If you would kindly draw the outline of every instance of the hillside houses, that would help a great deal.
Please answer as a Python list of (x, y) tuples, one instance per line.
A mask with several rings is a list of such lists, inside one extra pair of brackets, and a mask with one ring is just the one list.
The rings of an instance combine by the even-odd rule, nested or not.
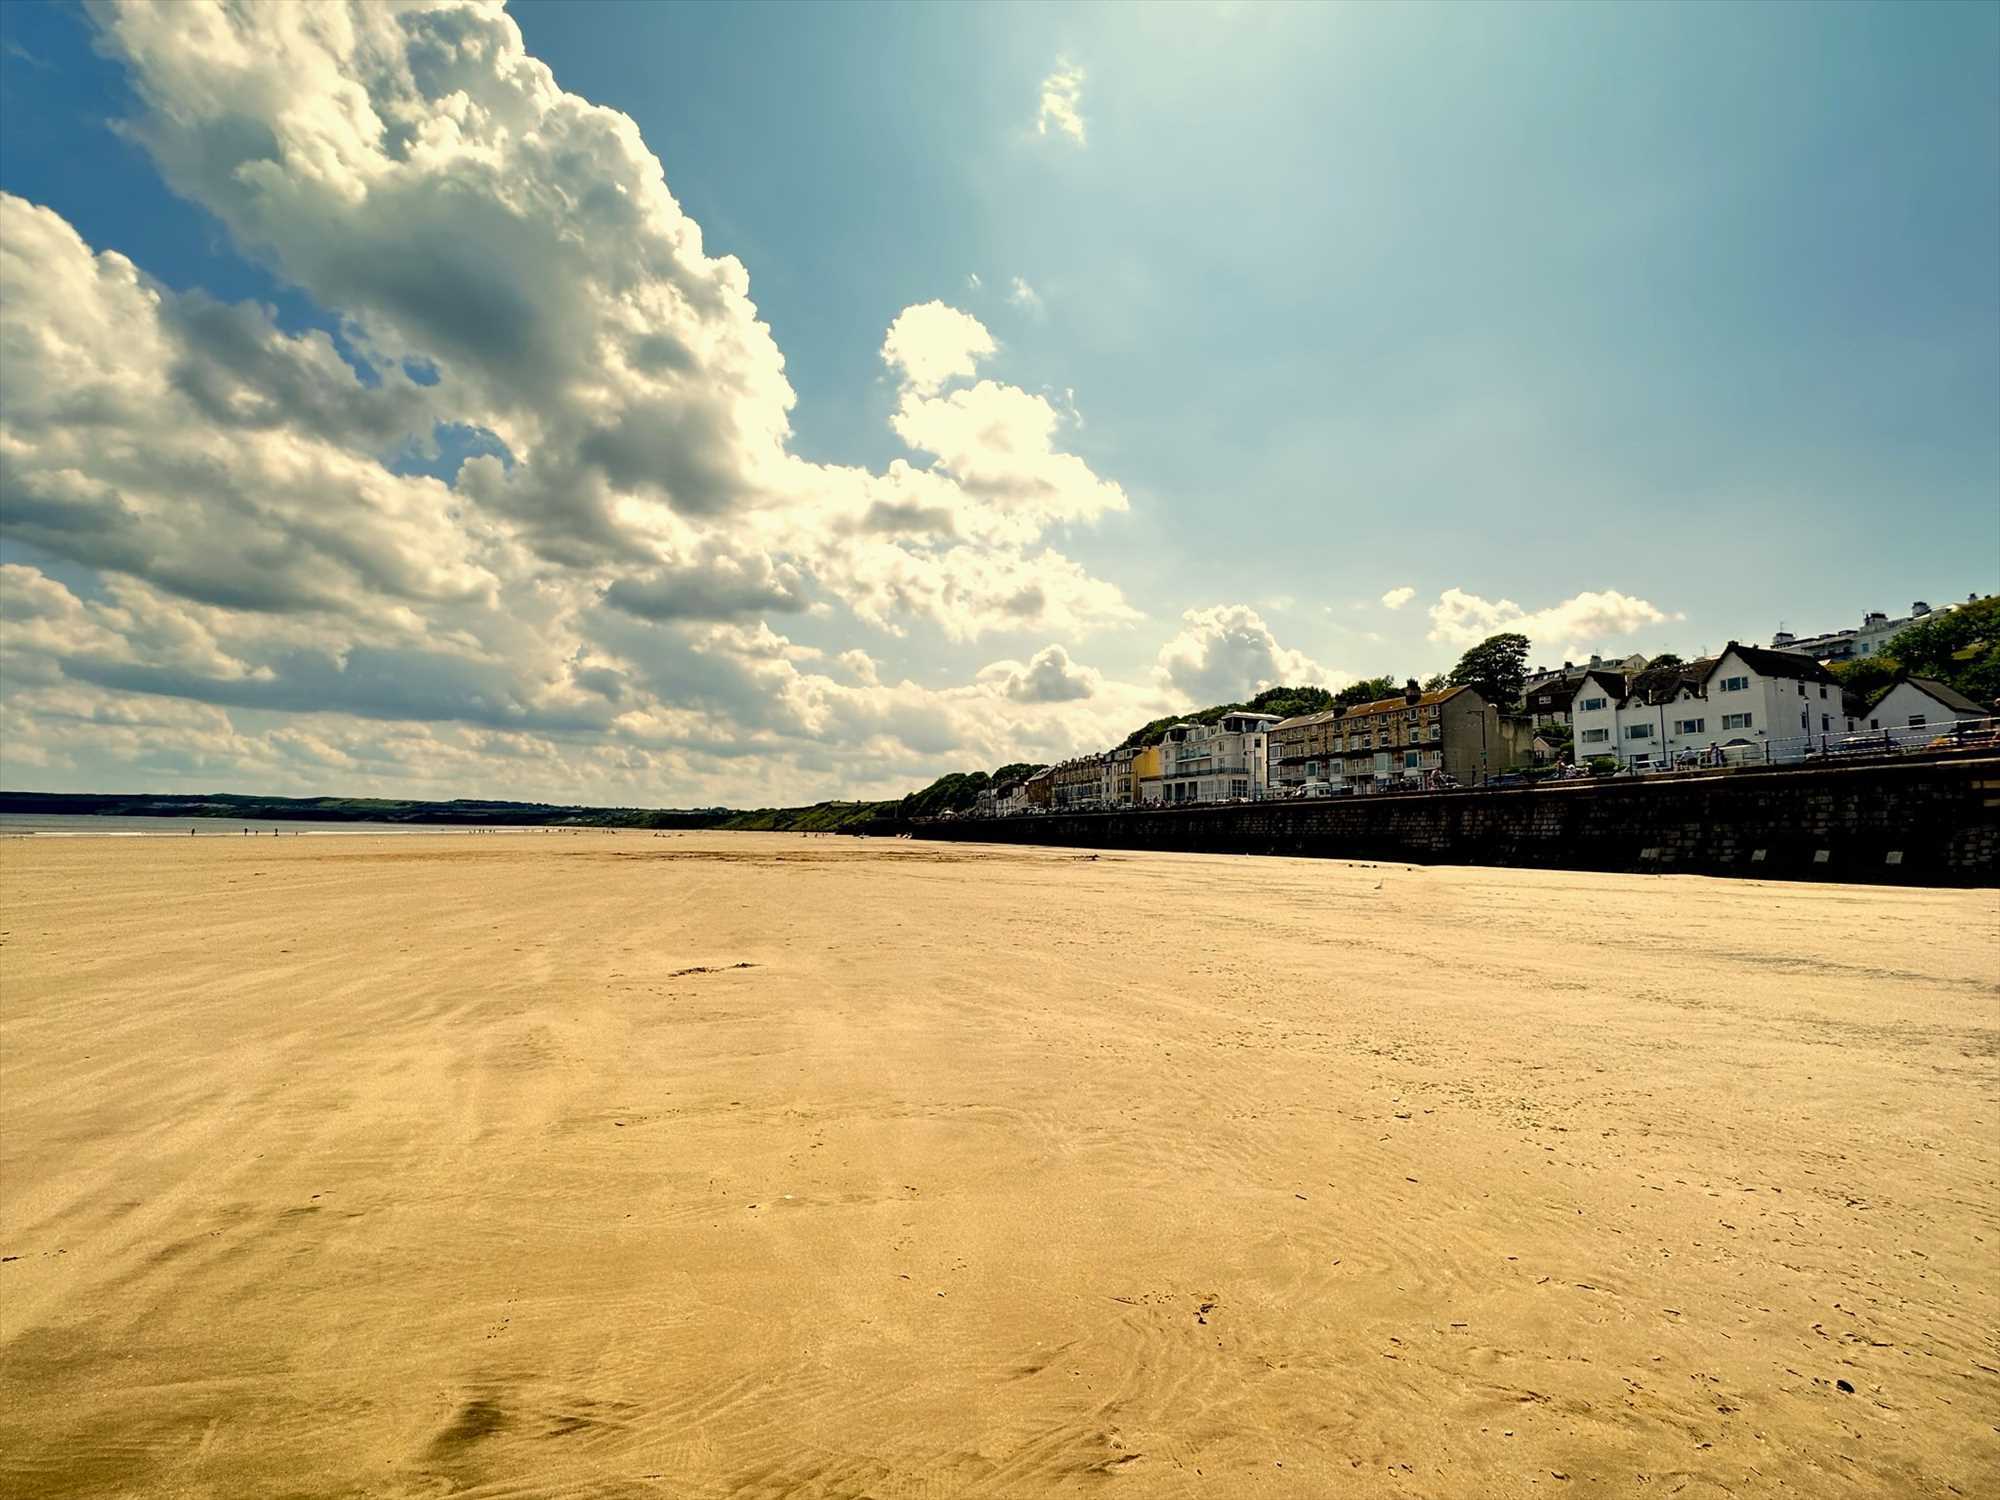
[(1161, 755), (1160, 800), (1168, 805), (1248, 799), (1264, 795), (1269, 785), (1268, 739), (1270, 730), (1281, 721), (1274, 715), (1232, 712), (1213, 725), (1187, 723), (1170, 726), (1159, 749)]
[[(1210, 805), (1266, 799), (1470, 787), (1547, 776), (1753, 764), (1775, 765), (1939, 743), (1987, 741), (1996, 734), (1993, 711), (1938, 681), (1901, 676), (1868, 705), (1812, 654), (1730, 641), (1720, 653), (1691, 662), (1635, 655), (1528, 673), (1516, 703), (1502, 704), (1470, 684), (1423, 688), (1412, 678), (1399, 695), (1287, 717), (1243, 707), (1211, 710), (1186, 720), (1156, 720), (1115, 750), (1073, 758), (982, 792), (976, 812), (991, 816), (1023, 812)], [(1272, 689), (1256, 702), (1281, 708), (1300, 701), (1298, 689)], [(1303, 700), (1325, 702), (1334, 695), (1320, 692)]]
[(1986, 721), (1990, 711), (1945, 684), (1923, 678), (1909, 677), (1896, 684), (1868, 709), (1867, 730), (1915, 730)]
[(1648, 768), (1717, 759), (1769, 759), (1780, 745), (1788, 758), (1820, 738), (1845, 735), (1856, 730), (1856, 713), (1835, 676), (1810, 656), (1731, 642), (1717, 657), (1683, 665), (1666, 675), (1642, 674), (1628, 679), (1621, 673), (1592, 668), (1580, 679), (1570, 704), (1575, 753), (1579, 761), (1608, 756), (1622, 766)]
[(1466, 786), (1526, 762), (1530, 731), (1526, 720), (1503, 715), (1473, 688), (1460, 686), (1425, 692), (1412, 679), (1401, 696), (1283, 721), (1271, 732), (1274, 788), (1299, 790), (1319, 781), (1334, 789), (1367, 791), (1399, 784), (1434, 782), (1444, 776)]

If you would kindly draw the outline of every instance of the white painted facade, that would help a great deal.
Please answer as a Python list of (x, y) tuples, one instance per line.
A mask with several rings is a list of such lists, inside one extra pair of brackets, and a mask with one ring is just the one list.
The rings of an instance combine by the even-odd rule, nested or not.
[[(1892, 618), (1880, 611), (1866, 612), (1859, 626), (1807, 637), (1798, 637), (1782, 630), (1772, 638), (1772, 649), (1808, 654), (1821, 661), (1862, 659), (1880, 654), (1898, 634), (1911, 625), (1934, 615), (1947, 612), (1959, 606), (1946, 604), (1934, 609), (1925, 601), (1915, 601), (1907, 616)], [(1968, 595), (1967, 603), (1977, 602), (1979, 595)]]
[(1967, 708), (1942, 701), (1915, 681), (1906, 680), (1895, 685), (1869, 712), (1866, 728), (1873, 730), (1919, 729), (1965, 721), (1976, 721), (1987, 717), (1976, 708)]
[(1619, 709), (1625, 690), (1623, 674), (1592, 670), (1586, 673), (1570, 704), (1570, 719), (1573, 736), (1573, 755), (1579, 765), (1599, 756), (1619, 757), (1622, 740)]
[(1846, 717), (1842, 692), (1838, 684), (1809, 680), (1819, 673), (1803, 671), (1799, 677), (1760, 673), (1749, 666), (1732, 645), (1714, 665), (1706, 682), (1709, 704), (1721, 726), (1720, 740), (1741, 737), (1772, 745), (1774, 758), (1792, 759), (1791, 746), (1803, 751), (1806, 743), (1851, 732), (1854, 723)]
[(1670, 699), (1650, 704), (1638, 693), (1616, 696), (1615, 679), (1594, 673), (1586, 678), (1573, 703), (1574, 753), (1580, 763), (1597, 756), (1612, 756), (1621, 766), (1660, 767), (1721, 750), (1731, 759), (1800, 759), (1809, 745), (1853, 731), (1856, 723), (1846, 715), (1842, 692), (1809, 657), (1773, 662), (1774, 653), (1757, 652), (1769, 669), (1754, 668), (1732, 643), (1700, 682), (1683, 683)]
[(1269, 729), (1280, 721), (1278, 716), (1241, 713), (1226, 715), (1214, 725), (1187, 723), (1170, 727), (1160, 747), (1162, 764), (1160, 799), (1169, 804), (1247, 799), (1266, 795), (1269, 787)]

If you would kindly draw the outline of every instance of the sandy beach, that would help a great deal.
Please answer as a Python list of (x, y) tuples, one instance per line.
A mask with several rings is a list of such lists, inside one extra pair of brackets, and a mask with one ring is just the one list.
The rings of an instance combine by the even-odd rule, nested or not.
[(27, 1496), (945, 1497), (950, 1496), (1973, 1496), (2000, 1492), (2000, 974), (1995, 894), (814, 839), (632, 832), (504, 837), (9, 840), (0, 849), (0, 1493)]

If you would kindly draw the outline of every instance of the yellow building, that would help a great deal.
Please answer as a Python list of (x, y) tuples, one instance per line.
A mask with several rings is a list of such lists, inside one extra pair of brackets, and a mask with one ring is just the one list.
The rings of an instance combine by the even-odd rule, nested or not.
[(1142, 805), (1148, 802), (1158, 803), (1162, 797), (1163, 760), (1160, 746), (1154, 745), (1137, 751), (1132, 763), (1132, 783), (1135, 802)]

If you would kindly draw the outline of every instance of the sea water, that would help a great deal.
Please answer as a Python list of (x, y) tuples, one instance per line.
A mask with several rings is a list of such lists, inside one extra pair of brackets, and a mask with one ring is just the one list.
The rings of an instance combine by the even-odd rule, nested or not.
[(0, 837), (33, 835), (39, 837), (86, 836), (146, 837), (169, 836), (226, 837), (271, 836), (351, 834), (528, 833), (570, 831), (535, 827), (458, 824), (426, 824), (200, 817), (146, 817), (82, 814), (0, 813)]

